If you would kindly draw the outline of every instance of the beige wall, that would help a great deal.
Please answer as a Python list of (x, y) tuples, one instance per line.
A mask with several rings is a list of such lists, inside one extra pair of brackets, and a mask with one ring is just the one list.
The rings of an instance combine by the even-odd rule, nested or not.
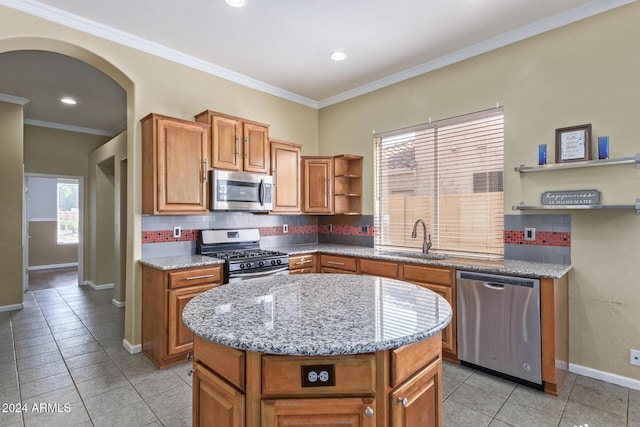
[[(365, 156), (364, 175), (372, 178), (364, 182), (364, 213), (373, 213), (372, 129), (379, 132), (427, 122), (429, 115), (435, 120), (494, 107), (498, 101), (505, 108), (505, 214), (518, 214), (510, 208), (521, 201), (531, 204), (539, 204), (540, 193), (549, 190), (582, 189), (594, 188), (602, 191), (604, 204), (633, 204), (640, 195), (640, 172), (631, 165), (520, 175), (513, 168), (519, 164), (535, 165), (537, 160), (537, 145), (544, 142), (548, 146), (550, 161), (554, 161), (555, 128), (589, 123), (593, 124), (593, 136), (610, 135), (612, 157), (632, 156), (639, 152), (637, 123), (640, 111), (640, 55), (637, 42), (640, 38), (640, 4), (635, 3), (571, 25), (321, 110), (320, 115), (320, 154), (351, 152)], [(577, 212), (564, 211), (572, 216), (572, 259), (574, 268), (571, 273), (570, 322), (571, 363), (640, 380), (640, 371), (629, 364), (629, 348), (640, 348), (639, 308), (640, 294), (636, 286), (640, 275), (640, 216), (629, 210)]]
[(2, 219), (0, 223), (0, 273), (0, 306), (12, 306), (22, 303), (22, 285), (23, 279), (22, 252), (23, 168), (23, 155), (22, 150), (23, 128), (23, 107), (19, 105), (0, 102), (0, 147), (2, 151), (0, 157), (0, 200), (2, 200)]
[(141, 168), (140, 119), (151, 112), (188, 119), (208, 108), (270, 124), (270, 137), (303, 144), (303, 154), (318, 154), (318, 110), (307, 107), (230, 82), (190, 68), (43, 20), (0, 5), (0, 52), (21, 49), (42, 49), (68, 54), (92, 65), (109, 75), (127, 91), (128, 103), (128, 130), (127, 143), (128, 191), (127, 198), (128, 214), (125, 335), (127, 343), (137, 346), (141, 341), (140, 325), (141, 315), (141, 303), (140, 268), (137, 262), (141, 255), (140, 184)]
[(57, 264), (63, 264), (76, 263), (78, 260), (78, 244), (67, 244), (59, 245), (57, 242), (57, 221), (53, 221), (29, 221), (29, 253), (28, 260), (29, 267), (40, 266), (49, 266)]

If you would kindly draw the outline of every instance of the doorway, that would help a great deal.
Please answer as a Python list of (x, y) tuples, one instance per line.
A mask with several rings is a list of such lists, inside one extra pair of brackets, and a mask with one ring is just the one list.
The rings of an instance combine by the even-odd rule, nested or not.
[(82, 283), (83, 225), (83, 176), (65, 176), (28, 173), (25, 178), (24, 241), (23, 263), (26, 267), (23, 286), (24, 291), (53, 287), (78, 285)]

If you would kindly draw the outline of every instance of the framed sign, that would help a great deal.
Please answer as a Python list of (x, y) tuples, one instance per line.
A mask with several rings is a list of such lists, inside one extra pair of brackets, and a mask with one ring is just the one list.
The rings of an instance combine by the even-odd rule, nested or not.
[(591, 124), (583, 125), (556, 129), (556, 163), (591, 160)]

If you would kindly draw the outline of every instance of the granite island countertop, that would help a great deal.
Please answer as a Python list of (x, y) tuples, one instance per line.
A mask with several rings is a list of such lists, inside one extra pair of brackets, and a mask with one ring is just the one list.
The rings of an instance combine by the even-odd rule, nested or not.
[(367, 353), (396, 348), (431, 337), (446, 327), (452, 316), (452, 309), (445, 299), (428, 289), (398, 280), (375, 277), (335, 274), (308, 274), (304, 275), (278, 276), (230, 284), (212, 289), (193, 298), (185, 307), (182, 317), (186, 326), (201, 338), (226, 346), (242, 350), (272, 354), (317, 356)]

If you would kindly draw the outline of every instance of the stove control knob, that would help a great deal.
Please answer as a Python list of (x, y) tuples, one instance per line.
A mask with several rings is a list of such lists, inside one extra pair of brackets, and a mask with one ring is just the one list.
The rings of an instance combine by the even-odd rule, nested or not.
[(240, 266), (240, 269), (244, 269), (245, 267), (245, 265), (244, 264), (240, 264), (239, 268)]
[(274, 265), (276, 265), (276, 261), (275, 260), (271, 260), (271, 264)]
[(246, 267), (247, 269), (251, 267), (252, 264), (250, 263), (246, 263)]
[(262, 261), (260, 261), (259, 264), (260, 267), (264, 266), (264, 262)]
[(279, 258), (276, 262), (279, 266), (282, 262)]

